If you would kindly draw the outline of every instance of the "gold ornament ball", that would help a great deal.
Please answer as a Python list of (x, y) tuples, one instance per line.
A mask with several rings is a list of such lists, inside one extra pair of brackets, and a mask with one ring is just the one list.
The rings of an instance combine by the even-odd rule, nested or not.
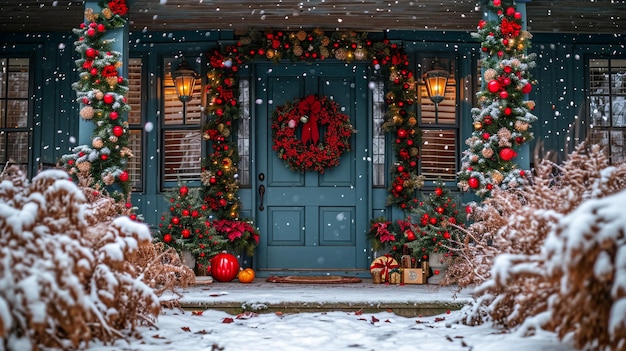
[(476, 130), (478, 130), (482, 129), (482, 123), (480, 122), (474, 122), (473, 125)]

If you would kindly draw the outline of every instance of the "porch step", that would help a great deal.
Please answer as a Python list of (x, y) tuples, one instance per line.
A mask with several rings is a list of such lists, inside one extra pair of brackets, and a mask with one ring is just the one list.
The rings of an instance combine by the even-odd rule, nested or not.
[(249, 285), (237, 282), (223, 283), (218, 282), (199, 284), (181, 291), (182, 296), (179, 301), (182, 308), (186, 310), (199, 310), (210, 309), (223, 311), (235, 315), (245, 311), (251, 311), (259, 313), (283, 313), (288, 314), (308, 312), (325, 312), (336, 311), (372, 313), (391, 311), (398, 315), (408, 317), (432, 316), (460, 309), (471, 302), (471, 289), (460, 290), (456, 287), (447, 287), (428, 285), (396, 285), (374, 284), (368, 279), (363, 279), (362, 283), (317, 285), (283, 284), (270, 283), (258, 279)]

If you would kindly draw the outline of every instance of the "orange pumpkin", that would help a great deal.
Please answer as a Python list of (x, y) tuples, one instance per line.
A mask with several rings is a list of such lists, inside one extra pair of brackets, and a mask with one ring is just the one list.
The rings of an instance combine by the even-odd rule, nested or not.
[(255, 271), (251, 268), (247, 268), (245, 269), (241, 269), (238, 274), (238, 278), (241, 283), (250, 283), (254, 280), (255, 276)]

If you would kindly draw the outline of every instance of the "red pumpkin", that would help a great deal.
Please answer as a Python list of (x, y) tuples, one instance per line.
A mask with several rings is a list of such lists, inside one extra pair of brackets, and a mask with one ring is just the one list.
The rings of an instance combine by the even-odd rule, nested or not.
[(237, 275), (239, 271), (239, 263), (237, 259), (234, 255), (224, 252), (218, 254), (211, 259), (211, 274), (213, 278), (217, 281), (222, 282), (229, 282), (233, 280)]

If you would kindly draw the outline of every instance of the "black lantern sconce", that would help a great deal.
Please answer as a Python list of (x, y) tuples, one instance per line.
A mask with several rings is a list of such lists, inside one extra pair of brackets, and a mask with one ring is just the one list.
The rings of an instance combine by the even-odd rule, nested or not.
[(431, 68), (422, 76), (427, 92), (428, 96), (435, 105), (435, 112), (436, 118), (438, 113), (438, 104), (444, 100), (447, 83), (450, 73), (440, 63), (438, 59), (435, 59), (433, 62)]
[(171, 75), (175, 88), (178, 98), (184, 104), (192, 99), (195, 83), (199, 76), (191, 67), (186, 60), (183, 60), (174, 71), (172, 71)]

